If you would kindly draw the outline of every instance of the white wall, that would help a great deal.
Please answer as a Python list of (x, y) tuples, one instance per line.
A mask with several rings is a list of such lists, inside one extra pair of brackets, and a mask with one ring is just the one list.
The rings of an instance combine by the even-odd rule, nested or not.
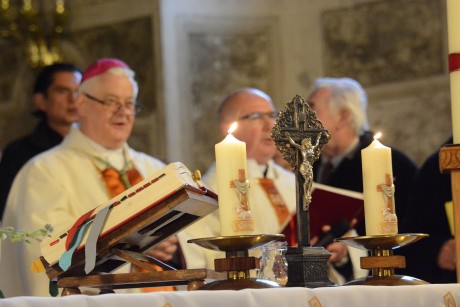
[[(202, 171), (213, 158), (213, 144), (219, 140), (213, 113), (209, 111), (211, 105), (216, 105), (228, 92), (225, 86), (215, 88), (223, 91), (208, 93), (201, 88), (201, 95), (194, 92), (197, 75), (191, 72), (191, 64), (198, 56), (191, 51), (190, 35), (197, 33), (221, 36), (228, 34), (237, 37), (261, 28), (270, 41), (268, 50), (259, 50), (260, 57), (269, 56), (269, 66), (259, 85), (274, 98), (275, 104), (281, 108), (297, 94), (307, 97), (311, 83), (315, 78), (325, 76), (325, 45), (321, 24), (322, 12), (330, 10), (347, 10), (361, 4), (378, 4), (383, 1), (365, 0), (236, 0), (162, 0), (160, 4), (162, 51), (163, 57), (166, 130), (168, 158), (172, 161), (181, 160), (191, 167), (199, 167)], [(369, 98), (369, 115), (371, 127), (384, 133), (383, 143), (404, 150), (419, 164), (448, 137), (451, 132), (448, 75), (444, 70), (434, 75), (402, 81), (390, 80), (385, 83), (366, 86)], [(203, 125), (214, 133), (199, 131)], [(445, 12), (444, 1), (440, 1), (440, 11)], [(444, 28), (445, 16), (444, 12), (440, 22)], [(393, 14), (388, 14), (384, 19), (391, 21)], [(208, 120), (204, 121), (201, 113), (206, 112)], [(445, 28), (441, 34), (445, 46)], [(211, 70), (216, 75), (228, 73)], [(359, 35), (359, 30), (349, 35)], [(400, 42), (389, 40), (388, 44)], [(240, 85), (236, 79), (234, 86)]]

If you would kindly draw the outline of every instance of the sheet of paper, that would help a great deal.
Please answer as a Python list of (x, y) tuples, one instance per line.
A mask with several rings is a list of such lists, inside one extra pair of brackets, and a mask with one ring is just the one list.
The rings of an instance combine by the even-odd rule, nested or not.
[(453, 205), (453, 201), (451, 201), (445, 203), (445, 207), (446, 215), (448, 220), (449, 226), (452, 236), (454, 236), (454, 222)]

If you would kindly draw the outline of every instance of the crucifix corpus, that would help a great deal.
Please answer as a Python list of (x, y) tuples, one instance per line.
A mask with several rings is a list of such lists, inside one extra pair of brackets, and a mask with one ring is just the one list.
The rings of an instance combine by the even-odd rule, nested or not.
[(311, 202), (311, 192), (313, 181), (313, 164), (319, 157), (324, 146), (330, 140), (330, 135), (316, 116), (316, 112), (310, 108), (301, 96), (296, 95), (279, 114), (272, 131), (272, 137), (278, 149), (282, 154), (284, 159), (289, 162), (296, 175), (297, 231), (298, 247), (289, 247), (286, 256), (289, 268), (288, 273), (288, 282), (286, 286), (291, 287), (301, 286), (312, 287), (329, 286), (333, 284), (327, 277), (327, 263), (330, 253), (322, 247), (310, 247), (310, 225), (309, 206)]

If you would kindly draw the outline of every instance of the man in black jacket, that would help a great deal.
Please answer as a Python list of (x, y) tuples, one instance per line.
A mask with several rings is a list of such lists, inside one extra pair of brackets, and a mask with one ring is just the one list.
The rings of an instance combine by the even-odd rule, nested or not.
[[(451, 178), (450, 174), (441, 174), (439, 167), (439, 149), (425, 161), (416, 177), (410, 199), (411, 201), (405, 220), (402, 225), (401, 231), (407, 233), (425, 233), (430, 236), (400, 250), (406, 257), (406, 268), (404, 274), (422, 279), (431, 283), (456, 283), (456, 264), (455, 241), (448, 222), (446, 204), (452, 202)], [(454, 139), (450, 138), (445, 144), (452, 144)]]
[(17, 173), (24, 164), (30, 159), (36, 155), (55, 146), (61, 142), (63, 138), (69, 131), (72, 123), (78, 119), (75, 104), (75, 97), (81, 78), (81, 72), (75, 65), (60, 63), (45, 67), (38, 75), (34, 87), (33, 96), (33, 100), (36, 110), (33, 114), (39, 118), (39, 123), (31, 134), (25, 136), (11, 142), (4, 150), (0, 162), (0, 217), (2, 216), (10, 188)]
[[(314, 181), (335, 187), (363, 193), (363, 178), (362, 173), (361, 150), (367, 147), (373, 140), (373, 134), (369, 128), (367, 117), (367, 95), (359, 83), (349, 78), (320, 78), (315, 81), (314, 88), (308, 99), (308, 103), (317, 113), (318, 118), (331, 135), (331, 139), (324, 148), (320, 158), (314, 165)], [(415, 163), (400, 151), (392, 149), (392, 162), (395, 188), (396, 212), (398, 216), (398, 221), (403, 221), (411, 185), (417, 170)], [(348, 280), (355, 278), (347, 257), (347, 250), (343, 244), (335, 242), (326, 247), (330, 251), (343, 256), (342, 266), (336, 266), (337, 270)], [(365, 236), (365, 222), (363, 221), (356, 226), (357, 235)]]

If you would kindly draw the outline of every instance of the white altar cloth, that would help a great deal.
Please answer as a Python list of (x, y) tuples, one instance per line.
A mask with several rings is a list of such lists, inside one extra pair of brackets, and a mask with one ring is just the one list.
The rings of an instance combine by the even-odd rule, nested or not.
[(249, 289), (238, 291), (188, 291), (165, 292), (134, 294), (107, 294), (96, 296), (77, 295), (53, 298), (37, 297), (19, 297), (0, 299), (0, 306), (23, 307), (52, 307), (56, 306), (76, 307), (95, 306), (106, 307), (133, 306), (137, 307), (158, 306), (173, 307), (188, 306), (192, 307), (205, 306), (217, 306), (221, 307), (238, 306), (287, 306), (291, 307), (300, 306), (316, 307), (341, 306), (370, 306), (374, 307), (383, 306), (389, 307), (404, 306), (447, 306), (451, 307), (460, 306), (460, 284), (434, 284), (432, 285), (406, 286), (356, 286), (321, 288), (312, 289), (304, 288)]

